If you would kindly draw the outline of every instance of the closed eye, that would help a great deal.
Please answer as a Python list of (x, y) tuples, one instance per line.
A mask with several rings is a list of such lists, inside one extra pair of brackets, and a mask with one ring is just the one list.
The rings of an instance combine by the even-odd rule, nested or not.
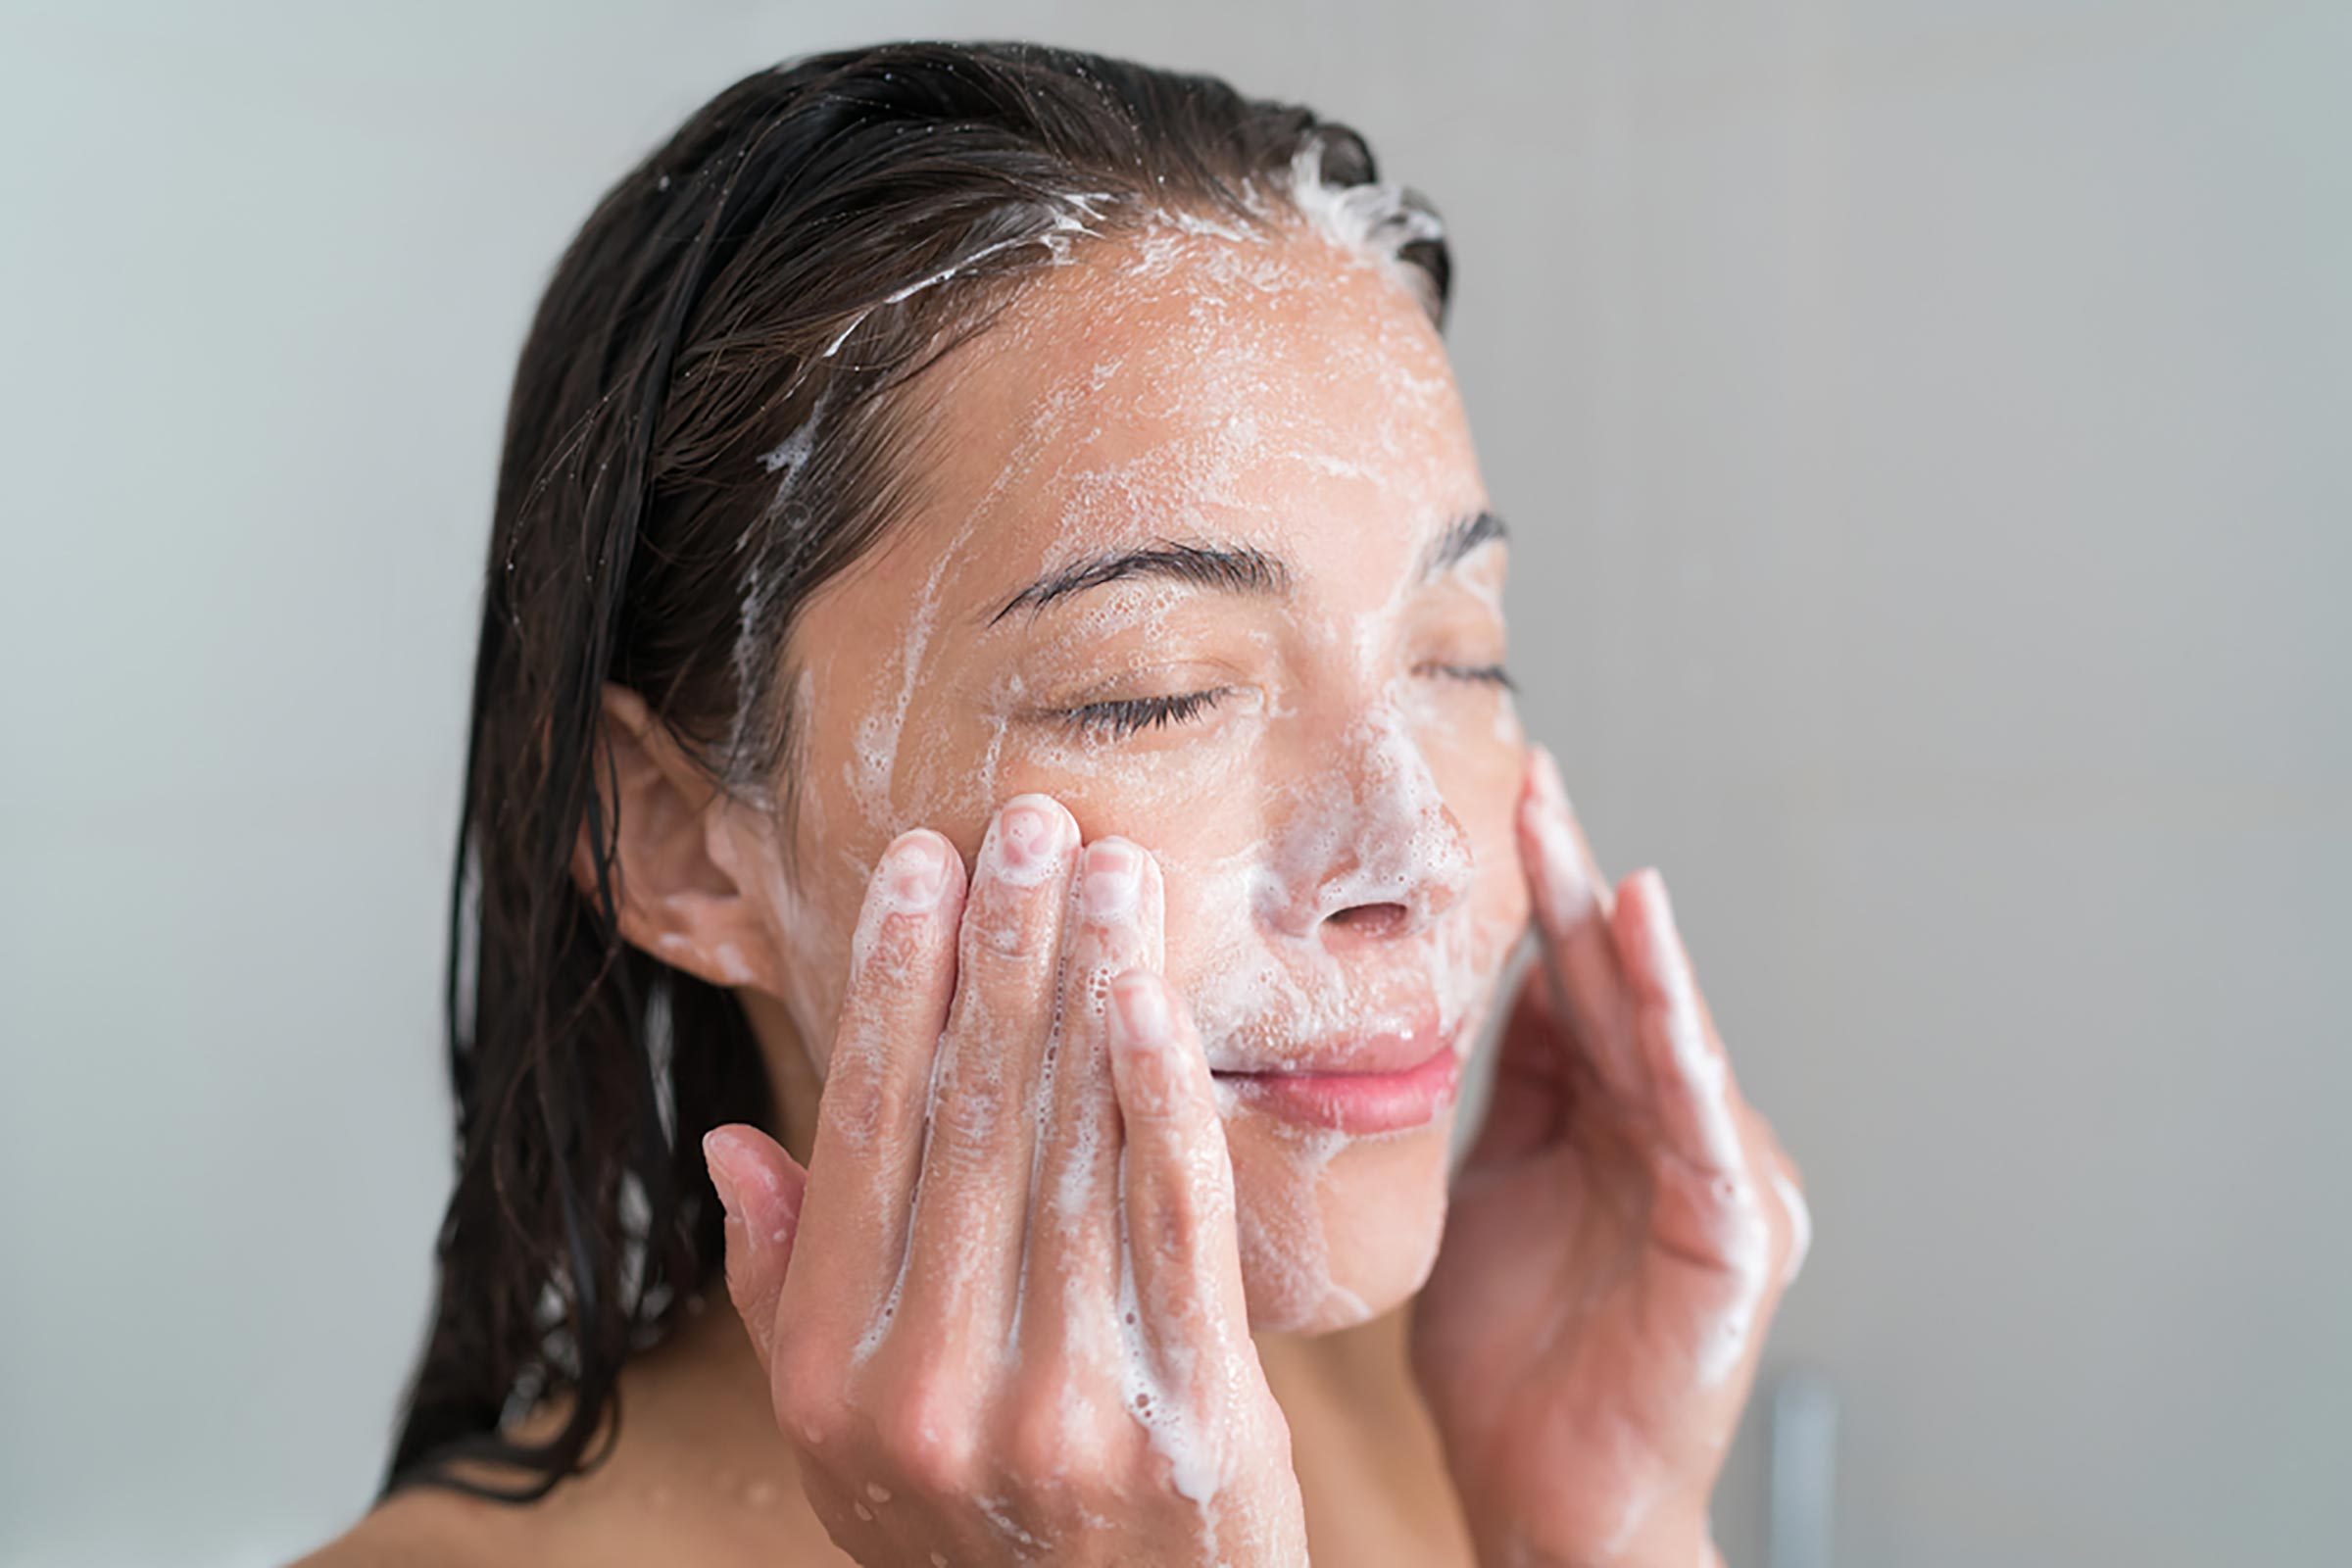
[(1415, 672), (1450, 678), (1494, 684), (1507, 691), (1517, 692), (1517, 684), (1504, 666), (1499, 663), (1473, 665), (1438, 662), (1426, 662), (1417, 666)]
[(1231, 694), (1231, 688), (1220, 688), (1173, 696), (1101, 701), (1062, 710), (1056, 715), (1074, 729), (1093, 738), (1118, 739), (1146, 729), (1185, 722)]

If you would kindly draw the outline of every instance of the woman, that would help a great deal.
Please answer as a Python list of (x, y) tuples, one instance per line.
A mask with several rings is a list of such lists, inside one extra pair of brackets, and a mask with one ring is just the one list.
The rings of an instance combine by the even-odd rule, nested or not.
[[(1488, 502), (1441, 337), (1451, 270), (1439, 221), (1346, 128), (1198, 77), (1035, 45), (912, 43), (812, 56), (728, 88), (607, 196), (556, 271), (520, 361), (499, 488), (453, 920), (450, 1022), (462, 1158), (439, 1247), (439, 1303), (379, 1506), (316, 1562), (1299, 1563), (1713, 1562), (1705, 1506), (1772, 1309), (1802, 1250), (1801, 1200), (1770, 1131), (1737, 1095), (1654, 872), (1610, 885), (1595, 870), (1547, 756), (1522, 739), (1502, 665), (1505, 531)], [(1457, 1177), (1447, 1155), (1463, 1055), (1489, 1023), (1501, 1026), (1493, 1107)], [(1514, 989), (1523, 935), (1542, 951), (1541, 979)]]

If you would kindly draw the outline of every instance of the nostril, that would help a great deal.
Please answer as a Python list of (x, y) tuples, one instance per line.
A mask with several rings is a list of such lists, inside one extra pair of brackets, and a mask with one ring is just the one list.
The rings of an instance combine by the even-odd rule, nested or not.
[(1410, 926), (1411, 912), (1402, 903), (1385, 902), (1352, 906), (1329, 915), (1329, 923), (1343, 928), (1354, 935), (1370, 939), (1384, 938), (1403, 934)]

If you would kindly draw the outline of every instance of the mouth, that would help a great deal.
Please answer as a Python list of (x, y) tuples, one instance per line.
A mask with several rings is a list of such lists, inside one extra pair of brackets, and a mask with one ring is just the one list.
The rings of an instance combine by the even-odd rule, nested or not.
[(1460, 1079), (1459, 1027), (1441, 1031), (1432, 1013), (1401, 1030), (1387, 1030), (1312, 1043), (1277, 1067), (1212, 1070), (1215, 1081), (1227, 1086), (1244, 1105), (1300, 1124), (1357, 1134), (1402, 1131), (1430, 1123), (1454, 1102)]

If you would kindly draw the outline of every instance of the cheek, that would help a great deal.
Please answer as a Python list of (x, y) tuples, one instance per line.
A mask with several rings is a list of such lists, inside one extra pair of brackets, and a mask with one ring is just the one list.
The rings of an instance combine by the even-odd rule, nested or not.
[(799, 887), (788, 886), (780, 877), (769, 893), (770, 916), (785, 985), (783, 1003), (801, 1042), (821, 1076), (828, 1066), (833, 1036), (847, 985), (849, 950), (863, 899), (863, 882), (838, 873), (806, 875)]
[(1484, 937), (1498, 933), (1507, 941), (1530, 916), (1532, 905), (1519, 849), (1516, 818), (1528, 761), (1527, 745), (1508, 692), (1497, 688), (1489, 693), (1455, 694), (1456, 700), (1425, 699), (1415, 713), (1415, 735), (1439, 790), (1469, 843), (1473, 865), (1469, 915)]

